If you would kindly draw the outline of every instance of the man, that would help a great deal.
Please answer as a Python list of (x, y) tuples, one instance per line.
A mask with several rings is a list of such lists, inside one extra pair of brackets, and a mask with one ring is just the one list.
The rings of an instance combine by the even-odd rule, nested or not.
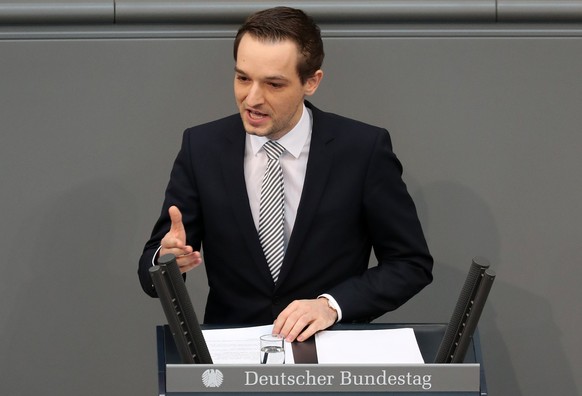
[[(401, 178), (402, 166), (392, 151), (390, 137), (386, 130), (321, 111), (304, 99), (316, 92), (322, 80), (323, 47), (319, 29), (303, 11), (279, 6), (252, 15), (239, 30), (234, 43), (235, 70), (234, 91), (239, 114), (186, 130), (168, 185), (161, 215), (143, 252), (138, 270), (143, 290), (156, 297), (148, 272), (159, 256), (169, 253), (175, 254), (182, 274), (202, 264), (201, 246), (210, 286), (204, 323), (233, 324), (266, 324), (274, 321), (274, 332), (284, 335), (288, 341), (301, 341), (339, 321), (368, 321), (398, 307), (432, 281), (432, 262), (413, 203)], [(367, 269), (372, 246), (379, 265)], [(274, 192), (266, 192), (269, 180), (276, 180)]]

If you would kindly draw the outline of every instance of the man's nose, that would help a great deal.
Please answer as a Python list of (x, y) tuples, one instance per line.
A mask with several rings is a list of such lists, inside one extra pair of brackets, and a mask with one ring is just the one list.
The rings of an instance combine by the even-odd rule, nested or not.
[(263, 102), (264, 98), (262, 89), (258, 83), (254, 83), (250, 88), (246, 99), (247, 104), (252, 107), (254, 106), (261, 105)]

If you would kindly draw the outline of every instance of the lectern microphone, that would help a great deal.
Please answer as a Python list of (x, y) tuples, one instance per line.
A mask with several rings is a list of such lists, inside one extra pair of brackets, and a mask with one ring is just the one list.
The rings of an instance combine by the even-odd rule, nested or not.
[(463, 363), (466, 352), (478, 322), (495, 277), (495, 273), (488, 269), (490, 265), (488, 260), (482, 257), (475, 257), (472, 261), (471, 267), (467, 276), (451, 318), (448, 324), (435, 359), (435, 363)]
[(158, 265), (151, 267), (149, 271), (156, 291), (160, 300), (178, 351), (184, 364), (212, 364), (212, 360), (184, 282), (173, 254), (167, 254), (158, 258)]

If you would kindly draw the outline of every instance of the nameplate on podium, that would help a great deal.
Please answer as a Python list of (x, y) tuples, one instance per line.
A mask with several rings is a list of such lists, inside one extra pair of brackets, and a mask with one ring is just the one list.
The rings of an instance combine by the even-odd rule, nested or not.
[(325, 392), (427, 392), (478, 392), (480, 388), (480, 364), (425, 364), (403, 365), (323, 365), (319, 364), (271, 365), (200, 365), (166, 364), (166, 392), (173, 392)]

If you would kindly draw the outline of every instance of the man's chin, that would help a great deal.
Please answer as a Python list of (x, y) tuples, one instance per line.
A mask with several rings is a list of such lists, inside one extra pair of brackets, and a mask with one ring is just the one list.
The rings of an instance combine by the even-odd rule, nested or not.
[(270, 133), (270, 131), (259, 128), (253, 127), (249, 125), (245, 124), (244, 127), (247, 134), (257, 136), (268, 136)]

